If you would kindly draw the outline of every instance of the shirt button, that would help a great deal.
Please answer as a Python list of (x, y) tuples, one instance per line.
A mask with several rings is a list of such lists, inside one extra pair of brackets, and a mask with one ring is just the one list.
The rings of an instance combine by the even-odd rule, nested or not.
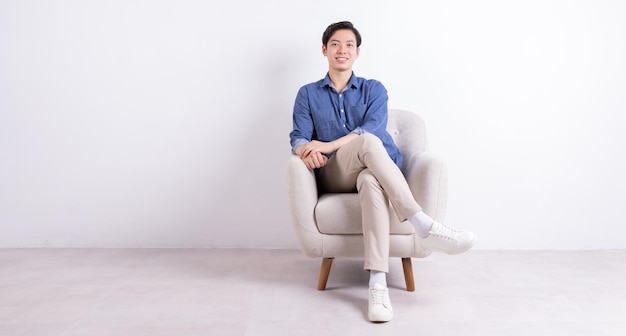
[(344, 111), (342, 108), (341, 110), (342, 114)]
[(339, 94), (340, 99), (342, 96), (342, 94)]

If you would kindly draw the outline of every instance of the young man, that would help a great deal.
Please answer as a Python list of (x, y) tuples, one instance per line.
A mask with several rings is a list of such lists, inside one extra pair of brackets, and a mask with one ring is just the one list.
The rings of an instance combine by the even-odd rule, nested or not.
[(329, 67), (327, 75), (323, 79), (301, 87), (296, 97), (293, 115), (293, 129), (290, 134), (292, 151), (301, 158), (309, 169), (317, 169), (320, 186), (327, 192), (358, 192), (362, 208), (363, 233), (365, 241), (365, 269), (370, 271), (368, 316), (371, 321), (383, 322), (391, 320), (393, 316), (385, 276), (388, 271), (389, 237), (388, 202), (391, 202), (400, 220), (408, 220), (415, 228), (424, 249), (452, 254), (465, 252), (475, 244), (475, 236), (471, 233), (452, 229), (436, 222), (423, 212), (420, 206), (415, 200), (401, 171), (402, 156), (386, 129), (387, 123), (387, 91), (380, 82), (357, 77), (351, 68), (360, 55), (361, 36), (350, 22), (345, 21), (332, 24), (324, 32), (322, 38), (322, 53), (327, 58)]

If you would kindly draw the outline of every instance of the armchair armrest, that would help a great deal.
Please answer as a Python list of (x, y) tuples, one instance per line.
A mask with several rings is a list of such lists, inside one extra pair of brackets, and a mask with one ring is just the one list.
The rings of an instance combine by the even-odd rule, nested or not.
[(406, 156), (403, 172), (415, 199), (422, 207), (424, 212), (430, 216), (436, 221), (443, 222), (445, 216), (447, 205), (447, 169), (444, 161), (440, 158), (428, 151), (420, 151)]
[(292, 224), (300, 245), (305, 254), (311, 257), (317, 257), (321, 256), (321, 234), (318, 230), (314, 214), (318, 199), (318, 195), (317, 184), (314, 172), (308, 169), (298, 155), (291, 155), (288, 161), (288, 166), (287, 170), (288, 176), (288, 201), (292, 220)]

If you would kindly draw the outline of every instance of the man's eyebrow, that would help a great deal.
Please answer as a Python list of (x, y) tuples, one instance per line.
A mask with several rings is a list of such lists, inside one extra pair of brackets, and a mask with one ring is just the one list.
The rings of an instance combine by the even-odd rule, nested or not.
[[(332, 39), (328, 42), (343, 42), (337, 39)], [(346, 42), (355, 42), (354, 40), (350, 39), (348, 40), (344, 41)]]

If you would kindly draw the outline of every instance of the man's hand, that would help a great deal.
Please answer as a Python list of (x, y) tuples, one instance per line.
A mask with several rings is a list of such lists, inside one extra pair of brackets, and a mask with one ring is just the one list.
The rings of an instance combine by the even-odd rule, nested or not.
[(296, 148), (296, 153), (304, 162), (306, 166), (310, 169), (320, 168), (325, 166), (329, 158), (325, 154), (331, 153), (335, 150), (334, 145), (330, 142), (323, 142), (314, 140), (310, 142)]
[(303, 160), (304, 159), (311, 155), (316, 153), (329, 154), (336, 150), (332, 142), (323, 142), (316, 140), (314, 140), (301, 146), (296, 149), (296, 154), (300, 156)]
[(319, 152), (318, 152), (311, 154), (305, 158), (302, 159), (308, 169), (312, 170), (316, 168), (320, 168), (324, 167), (327, 163), (328, 161), (328, 157), (327, 157), (323, 154)]

